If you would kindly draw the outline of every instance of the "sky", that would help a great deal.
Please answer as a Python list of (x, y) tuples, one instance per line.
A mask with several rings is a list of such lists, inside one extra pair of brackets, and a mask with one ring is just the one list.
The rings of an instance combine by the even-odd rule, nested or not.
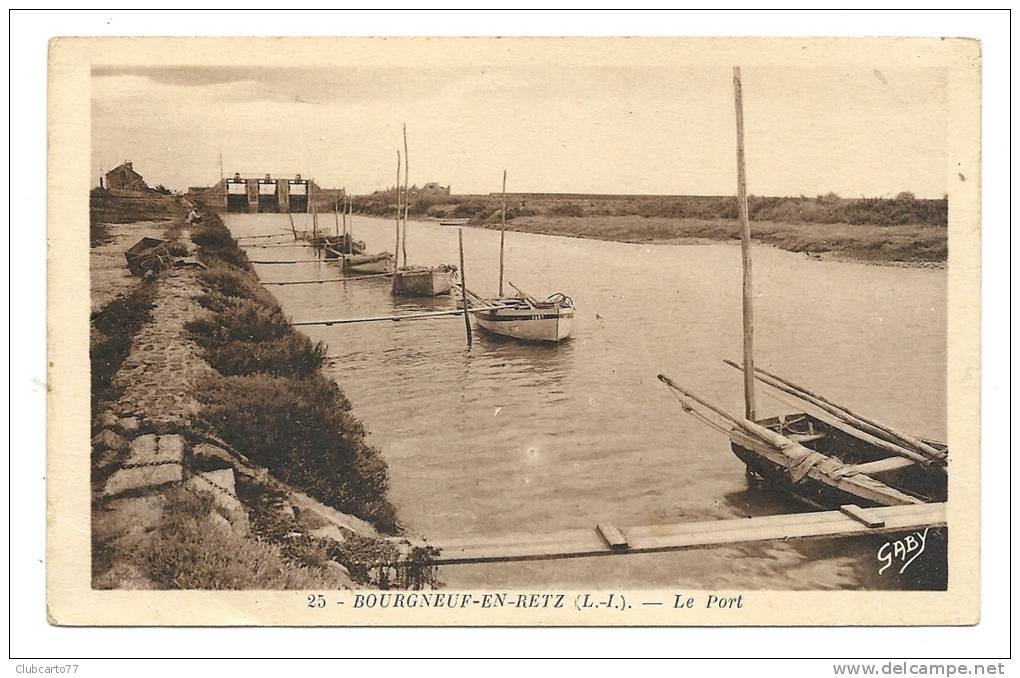
[[(437, 181), (458, 193), (499, 192), (503, 168), (509, 172), (508, 191), (539, 192), (731, 195), (736, 191), (734, 99), (730, 67), (694, 61), (634, 64), (519, 58), (477, 64), (418, 61), (302, 66), (218, 65), (92, 66), (92, 170), (94, 177), (129, 158), (152, 186), (158, 183), (177, 189), (211, 184), (220, 178), (220, 154), (224, 173), (312, 176), (321, 186), (363, 193), (394, 185), (402, 124), (407, 125), (411, 184)], [(843, 197), (886, 196), (908, 190), (923, 198), (946, 194), (946, 73), (939, 67), (914, 66), (877, 69), (866, 63), (822, 65), (754, 65), (743, 69), (748, 191), (755, 195), (817, 195), (833, 191)]]

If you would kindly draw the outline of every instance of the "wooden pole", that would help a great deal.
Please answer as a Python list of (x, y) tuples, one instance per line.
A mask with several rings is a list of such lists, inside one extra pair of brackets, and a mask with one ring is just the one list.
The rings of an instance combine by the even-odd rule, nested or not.
[(505, 233), (506, 209), (506, 186), (507, 172), (504, 168), (503, 176), (501, 224), (500, 241), (499, 272), (499, 286), (498, 293), (501, 298), (504, 294), (503, 278), (504, 280), (504, 255)]
[(288, 215), (293, 236), (295, 242), (298, 238), (297, 237), (296, 230), (292, 214), (288, 210)]
[(405, 168), (404, 181), (404, 220), (402, 246), (403, 266), (407, 267), (407, 252), (406, 243), (409, 202), (409, 159), (406, 128), (404, 123), (403, 128), (404, 154), (404, 164)]
[[(755, 368), (756, 376), (760, 381), (799, 398), (836, 417), (847, 424), (897, 447), (904, 446), (912, 449), (916, 455), (928, 460), (943, 461), (946, 457), (946, 453), (937, 449), (913, 436), (896, 430), (854, 412), (843, 406), (833, 402), (790, 381), (759, 368)], [(724, 360), (725, 363), (737, 369), (742, 368), (731, 360)], [(893, 452), (917, 460), (915, 456), (904, 455), (897, 452)], [(887, 450), (883, 445), (876, 445)]]
[(464, 261), (463, 240), (463, 229), (458, 227), (459, 258), (460, 270), (462, 303), (464, 312), (465, 325), (468, 347), (471, 348), (472, 344), (472, 335), (470, 319), (468, 311), (468, 304), (466, 288), (466, 282)]
[(733, 84), (735, 101), (737, 144), (737, 156), (738, 208), (742, 229), (741, 246), (743, 277), (742, 296), (743, 318), (743, 346), (745, 413), (746, 419), (755, 420), (754, 376), (753, 355), (753, 317), (751, 240), (746, 183), (746, 176), (744, 146), (744, 128), (741, 73), (739, 67), (733, 67)]
[[(397, 202), (396, 207), (395, 245), (394, 252), (394, 270), (398, 269), (399, 259), (400, 233), (400, 210), (401, 206), (400, 183), (401, 153), (398, 148), (397, 155), (397, 172), (395, 189)], [(396, 290), (396, 276), (395, 274), (392, 283), (392, 288)]]
[(347, 230), (348, 238), (348, 254), (353, 254), (353, 203), (351, 197), (346, 194), (346, 188), (345, 193), (348, 207), (347, 214), (349, 218)]
[(334, 209), (335, 207), (335, 226), (336, 236), (339, 237), (340, 235), (340, 227), (339, 220), (340, 222), (339, 211), (339, 196), (340, 194), (338, 189), (335, 192)]

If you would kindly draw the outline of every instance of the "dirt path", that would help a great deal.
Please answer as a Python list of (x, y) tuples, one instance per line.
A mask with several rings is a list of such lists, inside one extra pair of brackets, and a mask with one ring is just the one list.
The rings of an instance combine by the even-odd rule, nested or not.
[(166, 230), (174, 222), (170, 220), (107, 224), (106, 229), (109, 236), (105, 243), (90, 248), (90, 280), (91, 308), (92, 314), (101, 309), (114, 299), (130, 292), (140, 280), (129, 272), (124, 252), (138, 240), (144, 237), (164, 238)]

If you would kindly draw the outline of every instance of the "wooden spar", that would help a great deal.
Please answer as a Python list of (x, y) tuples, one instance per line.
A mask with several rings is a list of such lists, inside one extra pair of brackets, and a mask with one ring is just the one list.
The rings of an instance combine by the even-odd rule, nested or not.
[(844, 406), (831, 401), (815, 393), (784, 378), (760, 368), (755, 368), (760, 380), (765, 381), (764, 377), (768, 378), (785, 385), (789, 389), (781, 389), (799, 397), (838, 417), (847, 423), (858, 427), (875, 436), (896, 444), (903, 444), (913, 448), (917, 451), (929, 458), (940, 460), (946, 458), (946, 453), (928, 444), (916, 437), (900, 431), (857, 413)]
[[(397, 165), (396, 198), (397, 202), (396, 207), (396, 220), (394, 258), (394, 269), (399, 268), (400, 223), (400, 211), (401, 205), (400, 182), (401, 152), (398, 148), (397, 155)], [(396, 276), (394, 276), (392, 286), (393, 290), (396, 290)]]
[(459, 259), (461, 284), (461, 292), (464, 315), (466, 336), (469, 349), (472, 347), (472, 335), (466, 289), (466, 279), (464, 262), (463, 239), (463, 232), (462, 228), (458, 228)]
[(510, 286), (520, 294), (533, 306), (538, 304), (537, 300), (529, 294), (520, 288), (510, 281), (506, 281)]
[[(657, 378), (671, 388), (688, 398), (712, 411), (716, 414), (742, 430), (747, 434), (760, 439), (764, 439), (772, 445), (772, 432), (755, 422), (745, 419), (739, 419), (711, 403), (697, 396), (675, 382), (669, 377), (663, 374), (658, 374)], [(777, 447), (787, 444), (796, 446), (795, 442), (780, 436), (783, 440)]]
[(335, 196), (334, 204), (335, 220), (335, 228), (336, 236), (339, 237), (340, 236), (339, 211), (339, 190), (337, 190)]
[(314, 177), (309, 186), (309, 192), (311, 197), (312, 205), (311, 209), (312, 213), (313, 242), (318, 242), (318, 231), (317, 208), (315, 201), (314, 191), (312, 187), (314, 184)]
[(501, 298), (504, 294), (503, 280), (504, 274), (504, 251), (505, 231), (506, 209), (506, 185), (507, 173), (504, 168), (503, 176), (502, 197), (501, 228), (500, 239), (499, 274), (499, 288), (498, 293)]
[(234, 237), (237, 240), (246, 239), (263, 238), (280, 237), (288, 233), (285, 231), (279, 231), (278, 233), (274, 233), (261, 235), (243, 235)]
[[(807, 402), (835, 416), (838, 421), (842, 421), (846, 426), (840, 425), (836, 422), (828, 422), (834, 425), (840, 430), (869, 444), (901, 457), (926, 465), (931, 463), (932, 459), (918, 452), (907, 449), (895, 443), (873, 435), (869, 432), (858, 427), (856, 422), (845, 418), (832, 408), (826, 407), (816, 399), (799, 393), (779, 380), (768, 375), (762, 370), (756, 369), (756, 378), (765, 383), (779, 390), (801, 398)], [(726, 364), (739, 370), (743, 368), (731, 360), (723, 360)]]
[(295, 242), (298, 238), (292, 214), (288, 210), (288, 215), (290, 222), (291, 229)]
[(318, 284), (336, 282), (345, 282), (392, 276), (392, 273), (377, 273), (358, 276), (351, 276), (335, 278), (330, 278), (314, 280), (280, 281), (259, 281), (264, 285), (276, 285), (283, 286), (288, 285), (311, 284)]
[(742, 296), (743, 318), (743, 357), (745, 366), (744, 377), (745, 418), (752, 421), (756, 419), (755, 410), (753, 364), (753, 320), (751, 238), (748, 208), (744, 146), (744, 128), (741, 73), (739, 67), (733, 67), (733, 83), (735, 103), (737, 146), (738, 204), (740, 222), (742, 227), (741, 246), (743, 277)]
[[(732, 417), (723, 410), (691, 393), (661, 373), (658, 377), (665, 384), (693, 401), (714, 412), (724, 420), (731, 422), (738, 430), (729, 434), (732, 442), (737, 432), (750, 438), (750, 443), (741, 443), (745, 448), (749, 444), (764, 445), (758, 452), (773, 462), (790, 468), (811, 456), (819, 454), (805, 447), (799, 443), (754, 421)], [(832, 478), (814, 464), (807, 469), (807, 476), (876, 503), (888, 506), (922, 503), (918, 500), (863, 473), (850, 474), (837, 478)]]
[[(357, 318), (351, 318), (320, 320), (296, 321), (290, 324), (297, 326), (354, 324), (359, 323), (387, 321), (395, 322), (409, 320), (417, 320), (444, 317), (444, 316), (453, 317), (465, 315), (463, 309), (453, 309), (445, 311), (435, 311), (385, 316), (373, 316)], [(501, 304), (486, 306), (470, 308), (467, 313), (475, 313), (507, 307)]]
[(299, 259), (295, 260), (251, 260), (250, 263), (262, 265), (283, 264), (315, 263), (321, 263), (321, 259)]
[[(353, 201), (351, 196), (347, 195), (348, 209), (347, 215), (348, 215), (347, 233), (348, 237), (348, 254), (353, 254)], [(346, 196), (346, 189), (345, 194)]]
[(911, 505), (870, 508), (853, 507), (848, 509), (745, 518), (735, 518), (674, 524), (625, 527), (620, 530), (626, 541), (626, 548), (615, 546), (602, 536), (597, 528), (537, 534), (509, 534), (489, 537), (439, 538), (415, 546), (429, 545), (438, 549), (439, 553), (428, 561), (432, 564), (439, 565), (543, 560), (665, 552), (742, 543), (814, 538), (843, 538), (871, 535), (904, 533), (928, 527), (941, 528), (947, 526), (946, 503), (928, 503)]
[(403, 266), (408, 266), (407, 257), (406, 239), (408, 228), (409, 188), (409, 158), (406, 129), (406, 123), (403, 126), (404, 160), (405, 171), (404, 178), (404, 203), (402, 253), (403, 257)]

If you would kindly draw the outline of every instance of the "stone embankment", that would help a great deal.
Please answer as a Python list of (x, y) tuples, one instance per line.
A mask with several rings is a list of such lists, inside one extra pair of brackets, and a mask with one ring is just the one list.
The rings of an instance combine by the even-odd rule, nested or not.
[[(319, 587), (348, 588), (359, 585), (348, 569), (330, 556), (348, 540), (360, 543), (383, 542), (374, 528), (365, 521), (330, 508), (279, 481), (198, 424), (203, 405), (195, 398), (201, 383), (217, 375), (187, 331), (186, 323), (210, 313), (195, 300), (206, 292), (197, 269), (179, 268), (161, 272), (153, 281), (130, 278), (108, 268), (92, 293), (107, 299), (133, 293), (145, 287), (149, 316), (131, 340), (128, 352), (99, 399), (94, 399), (92, 451), (93, 586), (97, 588), (288, 588)], [(133, 233), (151, 235), (151, 222), (145, 222)], [(117, 233), (131, 233), (131, 224), (120, 224)], [(176, 244), (182, 249), (191, 245), (182, 237)], [(165, 235), (176, 234), (171, 225)]]

